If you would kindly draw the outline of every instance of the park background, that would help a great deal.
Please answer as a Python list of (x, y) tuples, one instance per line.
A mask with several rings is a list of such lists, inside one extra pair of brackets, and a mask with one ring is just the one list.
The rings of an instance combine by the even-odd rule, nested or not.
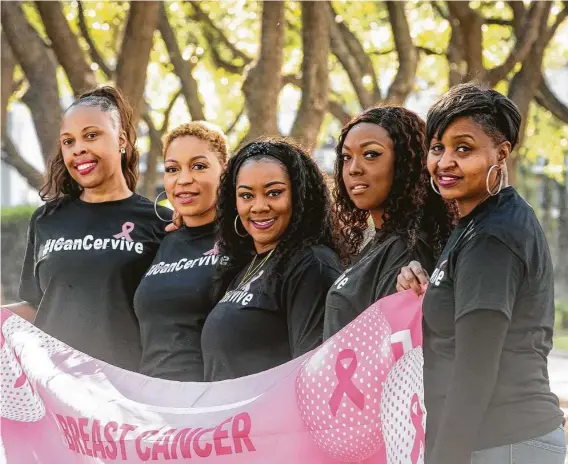
[(363, 108), (382, 102), (404, 104), (424, 117), (429, 106), (452, 85), (471, 81), (486, 84), (509, 96), (520, 108), (524, 121), (521, 147), (514, 153), (509, 168), (509, 179), (536, 210), (547, 235), (555, 262), (558, 328), (555, 347), (568, 350), (568, 1), (454, 1), (364, 2), (235, 1), (167, 2), (139, 1), (1, 2), (1, 130), (2, 134), (1, 197), (2, 203), (1, 278), (2, 302), (15, 301), (29, 217), (39, 203), (37, 193), (48, 156), (56, 149), (62, 112), (81, 91), (106, 82), (121, 87), (136, 111), (142, 157), (139, 193), (153, 199), (161, 190), (161, 136), (169, 129), (189, 120), (209, 120), (226, 131), (232, 149), (259, 135), (290, 135), (305, 144), (323, 169), (329, 173), (333, 170), (334, 145), (342, 124)]

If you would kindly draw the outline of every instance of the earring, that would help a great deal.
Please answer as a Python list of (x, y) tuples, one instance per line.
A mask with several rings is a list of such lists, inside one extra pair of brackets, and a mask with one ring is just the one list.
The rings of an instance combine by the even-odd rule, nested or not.
[(156, 215), (161, 221), (169, 223), (173, 221), (162, 218), (158, 212), (157, 207), (158, 200), (162, 194), (166, 193), (165, 190), (164, 191), (158, 194), (154, 201), (154, 210)]
[[(500, 193), (501, 190), (503, 185), (503, 174), (502, 170), (499, 165), (496, 164), (491, 166), (488, 172), (486, 179), (486, 187), (487, 191), (490, 196), (495, 196)], [(492, 171), (495, 168), (499, 169), (499, 173), (500, 177), (499, 184), (497, 191), (493, 193), (491, 190), (489, 183)]]
[(239, 237), (243, 238), (248, 236), (248, 234), (246, 231), (244, 235), (239, 233), (238, 229), (238, 225), (237, 221), (239, 220), (239, 216), (237, 215), (236, 215), (234, 223), (234, 228), (236, 233)]
[(441, 196), (441, 194), (439, 190), (437, 190), (435, 184), (433, 180), (433, 177), (430, 177), (430, 181), (431, 187), (435, 192), (436, 193)]
[(121, 155), (125, 155), (126, 153), (126, 149), (123, 147), (121, 147), (120, 150)]

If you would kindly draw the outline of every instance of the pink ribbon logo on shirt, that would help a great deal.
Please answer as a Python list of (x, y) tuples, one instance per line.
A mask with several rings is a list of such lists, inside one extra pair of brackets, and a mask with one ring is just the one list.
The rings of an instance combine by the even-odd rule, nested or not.
[(112, 236), (115, 238), (123, 238), (128, 241), (133, 241), (133, 240), (130, 235), (130, 231), (131, 232), (134, 230), (135, 224), (131, 222), (125, 222), (122, 227), (122, 232)]
[[(342, 399), (344, 395), (347, 395), (359, 409), (364, 409), (365, 398), (362, 392), (357, 389), (352, 380), (352, 377), (357, 367), (357, 358), (355, 352), (350, 349), (345, 349), (340, 352), (337, 358), (335, 368), (336, 375), (338, 380), (338, 384), (335, 389), (329, 402), (329, 404), (332, 414), (335, 416), (340, 405)], [(343, 360), (350, 360), (349, 364), (345, 367), (342, 363)]]

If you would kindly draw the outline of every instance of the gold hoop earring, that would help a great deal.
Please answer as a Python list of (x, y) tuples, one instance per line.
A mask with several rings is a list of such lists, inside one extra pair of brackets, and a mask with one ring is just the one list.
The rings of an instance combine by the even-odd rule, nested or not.
[(156, 215), (161, 221), (169, 223), (173, 222), (173, 220), (169, 220), (162, 218), (158, 212), (157, 207), (158, 200), (162, 194), (166, 193), (165, 190), (164, 191), (158, 194), (154, 201), (154, 210)]
[(239, 215), (237, 214), (235, 218), (234, 224), (234, 228), (236, 233), (239, 237), (243, 238), (248, 236), (248, 232), (244, 232), (246, 233), (243, 235), (239, 233), (238, 229), (238, 225), (237, 221), (239, 220)]
[[(498, 165), (496, 164), (491, 166), (488, 172), (486, 179), (486, 187), (487, 191), (490, 196), (495, 196), (500, 193), (501, 190), (503, 185), (503, 173), (502, 168)], [(489, 183), (491, 175), (492, 172), (494, 168), (498, 168), (499, 170), (500, 177), (499, 184), (497, 191), (494, 193), (491, 191)]]
[(433, 180), (433, 177), (430, 176), (430, 181), (431, 187), (435, 192), (436, 193), (441, 196), (441, 192), (438, 190), (436, 188), (435, 184)]

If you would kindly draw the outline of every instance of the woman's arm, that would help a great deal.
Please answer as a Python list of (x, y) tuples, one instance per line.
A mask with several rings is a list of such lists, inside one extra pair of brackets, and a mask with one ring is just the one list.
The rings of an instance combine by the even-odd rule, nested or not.
[(31, 304), (25, 301), (21, 302), (7, 305), (3, 305), (2, 308), (8, 309), (10, 311), (28, 321), (32, 323), (34, 322), (37, 312), (37, 308)]
[(449, 388), (431, 456), (428, 456), (428, 462), (434, 464), (471, 464), (471, 457), (482, 421), (492, 397), (497, 380), (502, 349), (509, 324), (508, 318), (499, 311), (481, 309), (469, 313), (456, 322), (456, 351), (453, 376), (449, 381)]

